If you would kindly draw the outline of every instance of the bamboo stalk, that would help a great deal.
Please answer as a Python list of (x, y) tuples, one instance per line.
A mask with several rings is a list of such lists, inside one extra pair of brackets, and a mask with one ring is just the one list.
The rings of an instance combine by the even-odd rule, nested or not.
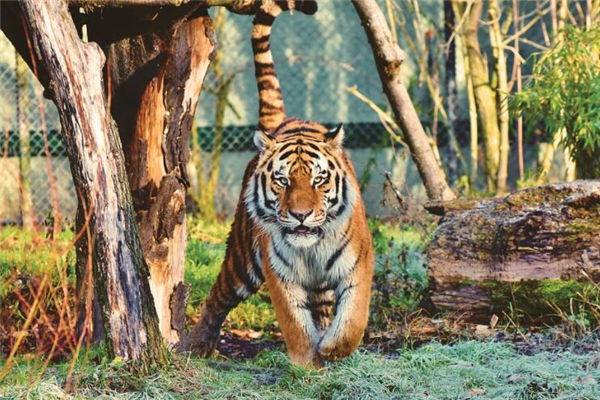
[[(484, 142), (486, 183), (487, 191), (494, 192), (496, 188), (499, 160), (500, 131), (498, 125), (498, 117), (495, 94), (492, 89), (488, 75), (487, 65), (480, 50), (478, 31), (479, 22), (483, 8), (483, 1), (475, 1), (469, 12), (465, 25), (461, 32), (467, 55), (469, 67), (469, 74), (472, 80), (473, 91), (478, 115), (480, 119), (482, 130), (482, 137)], [(466, 12), (464, 3), (454, 0), (453, 4), (458, 15), (462, 15)]]
[(475, 99), (473, 83), (470, 72), (469, 64), (464, 46), (463, 47), (463, 54), (467, 91), (470, 128), (470, 158), (471, 162), (470, 171), (470, 182), (471, 188), (475, 187), (477, 181), (478, 175), (478, 118)]

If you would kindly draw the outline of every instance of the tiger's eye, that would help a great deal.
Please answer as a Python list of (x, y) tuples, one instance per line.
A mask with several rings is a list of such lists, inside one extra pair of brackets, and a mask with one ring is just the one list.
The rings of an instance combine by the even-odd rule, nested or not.
[(286, 187), (288, 184), (289, 183), (287, 178), (283, 177), (278, 177), (280, 178), (276, 178), (276, 183), (283, 187)]

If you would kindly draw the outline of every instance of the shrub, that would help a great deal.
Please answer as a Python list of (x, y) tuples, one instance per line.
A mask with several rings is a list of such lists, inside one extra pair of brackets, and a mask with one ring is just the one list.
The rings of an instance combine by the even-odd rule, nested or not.
[(561, 138), (561, 144), (570, 149), (572, 157), (577, 165), (577, 172), (580, 178), (596, 178), (600, 176), (600, 26), (584, 29), (568, 26), (563, 30), (563, 38), (547, 51), (536, 57), (531, 78), (521, 93), (515, 96), (513, 103), (517, 111), (522, 113), (528, 122), (534, 124), (543, 120), (547, 129), (547, 134), (552, 135), (565, 131)]

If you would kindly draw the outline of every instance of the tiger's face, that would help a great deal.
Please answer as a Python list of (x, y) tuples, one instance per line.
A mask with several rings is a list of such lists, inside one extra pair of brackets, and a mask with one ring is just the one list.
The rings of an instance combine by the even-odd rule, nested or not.
[(259, 130), (255, 136), (255, 142), (260, 152), (257, 166), (246, 194), (246, 205), (254, 216), (263, 227), (276, 234), (293, 247), (310, 247), (317, 243), (328, 231), (336, 228), (336, 222), (346, 217), (353, 201), (354, 193), (347, 175), (350, 171), (345, 171), (342, 147), (343, 129), (341, 125), (334, 130), (321, 132), (309, 130), (305, 132), (294, 130), (293, 134), (281, 133), (274, 137)]

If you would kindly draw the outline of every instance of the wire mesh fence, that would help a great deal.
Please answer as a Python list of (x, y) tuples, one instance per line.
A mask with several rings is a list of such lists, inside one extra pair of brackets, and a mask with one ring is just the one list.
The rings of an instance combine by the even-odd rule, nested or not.
[(0, 33), (0, 88), (2, 107), (2, 124), (0, 128), (0, 218), (3, 222), (22, 223), (26, 225), (53, 218), (73, 215), (77, 203), (68, 162), (60, 133), (60, 126), (56, 109), (53, 103), (43, 97), (43, 89), (33, 74), (4, 35)]
[[(350, 88), (355, 88), (375, 105), (386, 111), (387, 106), (369, 44), (351, 3), (344, 1), (320, 1), (318, 12), (311, 16), (298, 13), (280, 15), (274, 25), (271, 38), (271, 46), (286, 108), (287, 115), (322, 123), (330, 127), (344, 122), (345, 134), (344, 146), (349, 152), (361, 183), (368, 212), (372, 214), (383, 212), (381, 204), (385, 170), (389, 170), (399, 185), (409, 184), (412, 193), (418, 196), (424, 193), (417, 173), (403, 147), (391, 141), (390, 136), (376, 113), (358, 97), (352, 94)], [(258, 105), (250, 37), (252, 18), (227, 13), (223, 24), (217, 31), (218, 49), (223, 55), (221, 63), (217, 67), (213, 64), (206, 77), (196, 114), (198, 148), (196, 162), (191, 191), (201, 191), (210, 181), (210, 171), (214, 170), (215, 156), (219, 159), (218, 176), (214, 195), (217, 214), (231, 215), (237, 201), (245, 166), (254, 153), (253, 136), (256, 125)], [(219, 122), (216, 111), (219, 100), (226, 103), (224, 115)], [(226, 96), (223, 100), (224, 82), (230, 82)], [(411, 75), (411, 64), (407, 63), (406, 76)], [(224, 127), (221, 134), (218, 128), (220, 124)]]
[[(288, 115), (319, 122), (332, 127), (343, 122), (345, 129), (345, 146), (349, 151), (361, 183), (368, 211), (377, 214), (382, 197), (383, 170), (390, 171), (399, 185), (408, 183), (415, 188), (414, 193), (423, 193), (416, 170), (409, 161), (406, 152), (391, 140), (376, 113), (348, 90), (353, 86), (375, 104), (385, 109), (387, 104), (364, 32), (350, 2), (340, 1), (319, 2), (319, 11), (313, 16), (283, 13), (275, 23), (272, 36), (272, 47)], [(77, 204), (67, 157), (61, 138), (61, 129), (55, 105), (43, 97), (41, 87), (33, 75), (20, 59), (4, 35), (0, 34), (0, 84), (2, 107), (2, 121), (0, 143), (0, 221), (26, 224), (31, 218), (39, 222), (53, 217), (57, 209), (61, 218), (73, 219)], [(197, 108), (192, 147), (195, 156), (190, 164), (192, 179), (191, 193), (201, 193), (209, 183), (211, 174), (216, 176), (211, 200), (220, 215), (231, 215), (238, 197), (245, 165), (255, 152), (253, 141), (258, 105), (250, 41), (252, 17), (226, 13), (224, 24), (217, 34), (222, 63), (219, 67), (209, 69)], [(226, 81), (229, 89), (221, 99), (226, 103), (222, 121), (215, 118), (218, 100)]]

